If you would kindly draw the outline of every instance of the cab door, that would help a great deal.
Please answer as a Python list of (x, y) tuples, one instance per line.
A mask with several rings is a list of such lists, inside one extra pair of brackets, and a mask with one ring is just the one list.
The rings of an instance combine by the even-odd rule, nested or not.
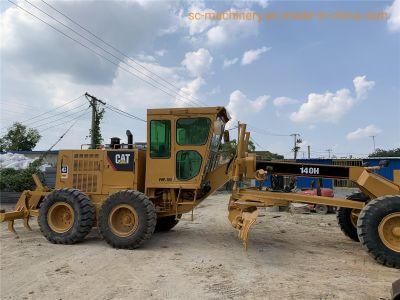
[(147, 151), (146, 170), (146, 188), (156, 188), (173, 182), (174, 178), (174, 158), (173, 154), (174, 148), (172, 141), (173, 141), (173, 126), (174, 128), (173, 120), (161, 116), (159, 117), (155, 116), (148, 121), (148, 139), (149, 143)]

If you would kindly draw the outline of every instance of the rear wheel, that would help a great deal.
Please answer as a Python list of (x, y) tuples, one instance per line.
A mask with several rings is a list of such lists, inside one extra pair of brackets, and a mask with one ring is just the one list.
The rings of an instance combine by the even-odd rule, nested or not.
[(361, 244), (367, 249), (368, 253), (374, 257), (378, 262), (384, 265), (397, 268), (400, 268), (400, 196), (383, 196), (368, 203), (362, 210), (358, 219), (357, 228), (358, 226), (358, 234)]
[[(171, 216), (163, 217), (157, 219), (157, 222), (155, 230), (157, 232), (166, 232), (170, 230), (174, 227), (179, 223), (179, 219), (177, 219), (176, 220), (175, 215)], [(181, 215), (177, 216), (180, 217), (180, 216)]]
[(94, 224), (95, 218), (95, 209), (89, 198), (84, 194), (78, 190), (74, 189), (59, 189), (61, 190), (56, 190), (46, 196), (40, 206), (39, 216), (38, 220), (40, 228), (44, 236), (52, 243), (65, 244), (72, 244), (81, 241), (91, 230)]
[[(359, 240), (357, 232), (357, 221), (360, 210), (356, 209), (341, 207), (337, 209), (337, 221), (342, 231), (346, 236), (355, 241), (358, 242)], [(354, 193), (346, 198), (346, 199), (364, 202), (368, 201), (369, 199), (365, 194), (361, 193)]]
[(106, 242), (115, 248), (134, 249), (143, 245), (152, 235), (155, 229), (156, 223), (156, 213), (154, 205), (144, 194), (136, 191), (128, 190), (124, 190), (111, 195), (104, 203), (101, 208), (99, 215), (99, 230)]

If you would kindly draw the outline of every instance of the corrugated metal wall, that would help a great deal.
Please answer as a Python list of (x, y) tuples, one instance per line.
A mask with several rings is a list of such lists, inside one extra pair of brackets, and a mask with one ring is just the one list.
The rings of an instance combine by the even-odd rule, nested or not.
[(390, 161), (388, 167), (383, 168), (377, 171), (378, 174), (388, 179), (393, 181), (394, 179), (394, 170), (400, 170), (400, 158), (380, 158), (374, 159), (376, 158), (372, 158), (368, 159), (363, 159), (363, 163), (368, 163), (369, 166), (378, 166), (380, 161), (382, 160), (386, 160)]

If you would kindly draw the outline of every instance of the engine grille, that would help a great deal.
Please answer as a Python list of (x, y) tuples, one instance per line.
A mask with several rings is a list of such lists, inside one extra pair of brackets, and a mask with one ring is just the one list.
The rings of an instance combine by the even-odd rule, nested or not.
[(99, 158), (99, 154), (77, 153), (78, 154), (74, 154), (73, 167), (73, 188), (79, 189), (80, 191), (89, 193), (93, 193), (97, 192), (98, 186), (98, 176), (100, 176), (100, 171), (101, 161)]

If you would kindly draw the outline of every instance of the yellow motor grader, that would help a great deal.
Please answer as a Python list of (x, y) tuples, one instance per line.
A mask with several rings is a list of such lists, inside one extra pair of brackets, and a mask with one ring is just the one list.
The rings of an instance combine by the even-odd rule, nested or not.
[[(250, 137), (245, 124), (238, 124), (238, 142), (235, 156), (226, 163), (220, 164), (221, 140), (228, 141), (228, 132), (224, 128), (230, 117), (224, 107), (149, 109), (147, 113), (147, 149), (136, 148), (132, 143), (132, 135), (128, 134), (128, 144), (121, 144), (118, 138), (113, 138), (110, 144), (97, 149), (63, 150), (59, 152), (55, 190), (49, 190), (34, 176), (37, 188), (32, 191), (24, 191), (16, 204), (15, 212), (0, 212), (0, 220), (7, 223), (13, 232), (14, 219), (22, 219), (28, 230), (30, 217), (38, 217), (39, 229), (51, 243), (70, 244), (81, 242), (93, 227), (97, 227), (104, 240), (115, 248), (133, 249), (142, 246), (152, 235), (154, 231), (168, 231), (178, 223), (183, 213), (191, 213), (196, 206), (229, 180), (233, 180), (233, 189), (228, 206), (228, 218), (247, 248), (249, 229), (257, 219), (257, 207), (282, 206), (295, 202), (338, 206), (338, 223), (344, 233), (354, 240), (359, 240), (366, 249), (379, 263), (392, 267), (400, 268), (400, 186), (374, 173), (376, 167), (350, 167), (268, 161), (257, 161), (255, 155), (247, 151)], [(267, 174), (350, 179), (357, 185), (362, 192), (344, 199), (288, 193), (281, 190), (261, 188)], [(256, 187), (247, 184), (251, 178), (257, 181)]]

